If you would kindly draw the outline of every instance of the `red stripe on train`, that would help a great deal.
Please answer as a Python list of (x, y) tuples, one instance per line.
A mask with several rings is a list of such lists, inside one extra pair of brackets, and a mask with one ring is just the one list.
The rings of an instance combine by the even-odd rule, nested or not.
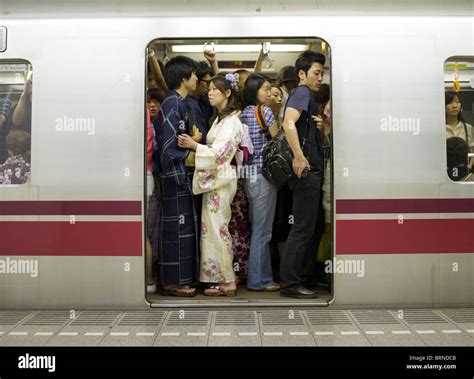
[(465, 253), (474, 253), (474, 219), (416, 219), (404, 220), (403, 224), (398, 224), (398, 219), (392, 220), (340, 220), (336, 222), (337, 233), (336, 238), (337, 254), (402, 254)]
[(336, 214), (360, 214), (409, 213), (474, 213), (474, 199), (347, 199), (336, 201)]
[(138, 216), (142, 214), (140, 201), (0, 201), (0, 215), (131, 215), (137, 215)]
[(65, 222), (44, 222), (20, 221), (18, 222), (0, 222), (2, 239), (0, 245), (0, 256), (121, 256), (142, 256), (142, 222), (79, 222), (72, 224)]
[[(114, 215), (141, 215), (141, 201), (0, 201), (0, 215)], [(373, 214), (396, 213), (474, 213), (474, 199), (343, 199), (336, 201), (336, 210), (337, 214)]]

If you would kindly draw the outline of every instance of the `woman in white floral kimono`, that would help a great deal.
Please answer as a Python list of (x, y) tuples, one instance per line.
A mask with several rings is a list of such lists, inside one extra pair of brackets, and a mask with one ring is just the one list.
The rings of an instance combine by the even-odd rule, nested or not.
[(243, 129), (239, 116), (236, 95), (237, 84), (232, 74), (218, 75), (211, 79), (209, 90), (209, 100), (211, 105), (216, 108), (218, 115), (207, 135), (207, 145), (199, 144), (187, 135), (178, 136), (178, 145), (195, 150), (195, 173), (193, 181), (193, 192), (197, 194), (204, 193), (203, 200), (201, 222), (201, 245), (200, 281), (213, 284), (203, 292), (207, 296), (235, 296), (237, 290), (232, 262), (233, 258), (232, 239), (229, 233), (228, 227), (231, 216), (231, 204), (237, 189), (237, 174), (231, 163), (242, 137)]

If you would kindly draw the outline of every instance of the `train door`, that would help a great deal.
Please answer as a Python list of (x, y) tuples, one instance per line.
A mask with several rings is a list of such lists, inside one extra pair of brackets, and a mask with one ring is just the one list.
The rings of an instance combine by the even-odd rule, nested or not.
[[(280, 296), (280, 291), (251, 291), (247, 279), (253, 260), (249, 260), (251, 236), (250, 213), (254, 209), (248, 197), (252, 187), (246, 185), (247, 181), (252, 181), (259, 173), (257, 164), (242, 163), (242, 156), (248, 155), (252, 159), (249, 146), (241, 143), (232, 164), (236, 181), (236, 189), (231, 205), (231, 219), (227, 229), (219, 230), (222, 240), (229, 238), (232, 248), (232, 268), (239, 284), (235, 297), (203, 295), (206, 285), (197, 282), (197, 295), (193, 297), (181, 296), (172, 296), (160, 286), (162, 271), (179, 263), (165, 260), (171, 256), (164, 249), (177, 249), (171, 241), (160, 241), (160, 236), (167, 239), (166, 233), (186, 222), (186, 214), (170, 214), (169, 206), (160, 214), (160, 197), (168, 196), (168, 184), (160, 183), (157, 173), (161, 162), (157, 154), (157, 139), (155, 134), (153, 163), (149, 162), (146, 178), (148, 190), (145, 201), (147, 205), (145, 215), (147, 247), (146, 258), (147, 301), (157, 307), (194, 306), (327, 306), (333, 295), (332, 276), (330, 272), (333, 248), (331, 145), (332, 141), (330, 88), (331, 80), (331, 51), (326, 41), (316, 38), (268, 38), (224, 39), (208, 38), (182, 40), (158, 39), (152, 41), (147, 48), (148, 67), (146, 85), (147, 113), (150, 117), (152, 130), (148, 130), (147, 136), (154, 134), (173, 116), (159, 108), (165, 100), (169, 82), (173, 80), (172, 75), (165, 75), (167, 61), (179, 56), (189, 58), (198, 63), (196, 69), (197, 83), (195, 91), (181, 99), (186, 106), (183, 111), (188, 113), (188, 125), (175, 125), (192, 134), (194, 125), (201, 131), (200, 120), (205, 121), (203, 128), (210, 134), (215, 111), (210, 103), (208, 94), (212, 77), (218, 72), (233, 81), (238, 95), (238, 107), (241, 111), (251, 100), (251, 91), (245, 94), (245, 83), (250, 74), (259, 72), (268, 82), (264, 111), (272, 114), (271, 119), (281, 129), (284, 115), (284, 103), (293, 89), (299, 85), (294, 68), (295, 62), (303, 51), (311, 50), (325, 57), (324, 74), (313, 96), (318, 115), (314, 125), (317, 129), (324, 156), (324, 170), (319, 197), (317, 224), (314, 233), (311, 256), (306, 264), (312, 276), (311, 286), (318, 296), (311, 299), (297, 299)], [(270, 258), (271, 273), (266, 273), (277, 284), (280, 279), (280, 264), (288, 236), (294, 221), (292, 213), (292, 192), (286, 187), (275, 192), (275, 202), (270, 212), (274, 213), (270, 246)], [(205, 234), (210, 232), (201, 212), (203, 201), (213, 212), (219, 212), (219, 197), (212, 198), (205, 194), (192, 197), (198, 218), (195, 226), (197, 247)], [(219, 262), (212, 262), (209, 256), (201, 251), (201, 261), (198, 265), (201, 277), (219, 268)], [(186, 170), (195, 171), (196, 162), (192, 153), (185, 161)], [(257, 143), (252, 148), (255, 152), (262, 148)], [(176, 202), (176, 207), (184, 206), (182, 202)], [(174, 224), (170, 226), (169, 222), (174, 216)], [(265, 212), (269, 209), (260, 209), (256, 212)], [(175, 144), (176, 140), (165, 142)], [(151, 153), (149, 143), (146, 148)], [(204, 173), (199, 178), (205, 180)]]

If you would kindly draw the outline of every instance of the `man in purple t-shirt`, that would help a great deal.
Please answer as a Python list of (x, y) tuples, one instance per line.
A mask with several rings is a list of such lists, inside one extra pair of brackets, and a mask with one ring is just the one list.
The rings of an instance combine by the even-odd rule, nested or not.
[(325, 58), (322, 54), (310, 51), (306, 51), (300, 55), (295, 64), (295, 72), (299, 80), (299, 85), (292, 93), (288, 101), (284, 116), (283, 126), (286, 137), (293, 153), (293, 169), (296, 175), (288, 184), (293, 196), (293, 204), (292, 213), (294, 221), (287, 240), (286, 247), (281, 260), (281, 296), (297, 298), (316, 298), (317, 296), (315, 292), (307, 288), (311, 273), (306, 272), (308, 267), (313, 267), (312, 263), (315, 259), (312, 247), (319, 208), (322, 178), (323, 153), (317, 130), (312, 117), (319, 113), (311, 91), (318, 91), (323, 79)]

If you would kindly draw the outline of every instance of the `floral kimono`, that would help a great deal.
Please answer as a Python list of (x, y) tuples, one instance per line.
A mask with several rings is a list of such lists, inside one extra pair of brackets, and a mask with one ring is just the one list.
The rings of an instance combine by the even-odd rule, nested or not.
[(10, 156), (4, 163), (0, 165), (0, 185), (5, 184), (26, 184), (30, 177), (30, 166), (20, 154), (16, 156)]
[(242, 137), (243, 129), (237, 112), (226, 117), (218, 123), (216, 119), (207, 135), (207, 145), (199, 144), (196, 151), (195, 162), (196, 168), (193, 180), (193, 190), (195, 194), (204, 193), (203, 198), (201, 221), (201, 234), (200, 243), (201, 249), (200, 281), (210, 283), (228, 283), (234, 281), (232, 239), (228, 229), (231, 216), (231, 204), (237, 189), (237, 174), (235, 169), (230, 165)]

